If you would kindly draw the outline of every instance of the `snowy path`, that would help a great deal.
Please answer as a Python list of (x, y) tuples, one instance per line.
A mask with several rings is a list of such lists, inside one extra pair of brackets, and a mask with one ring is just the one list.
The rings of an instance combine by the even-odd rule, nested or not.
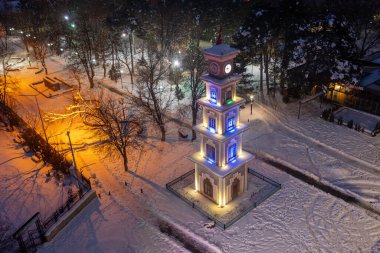
[[(284, 124), (268, 110), (262, 106), (254, 105), (254, 115), (249, 115), (249, 109), (241, 110), (242, 120), (246, 122), (250, 119), (251, 128), (244, 136), (244, 145), (247, 150), (263, 154), (267, 153), (292, 164), (299, 168), (312, 173), (317, 177), (322, 178), (343, 189), (347, 189), (357, 194), (369, 202), (376, 202), (380, 193), (380, 168), (367, 162), (347, 154), (344, 150), (339, 150), (335, 147), (331, 147), (326, 144), (313, 139), (313, 137), (305, 136), (301, 131), (292, 129)], [(331, 124), (321, 120), (320, 124)]]
[[(367, 172), (380, 175), (380, 167), (371, 164), (365, 161), (349, 155), (342, 151), (318, 141), (311, 137), (306, 136), (298, 131), (294, 130), (272, 114), (271, 115), (270, 111), (263, 106), (258, 106), (266, 112), (269, 117), (271, 117), (271, 121), (266, 121), (272, 127), (274, 131), (279, 132), (293, 139), (298, 140), (302, 143), (313, 149), (330, 155), (344, 162)], [(271, 123), (276, 121), (276, 124)], [(322, 123), (327, 123), (326, 121)], [(255, 109), (259, 109), (258, 107)]]
[[(156, 221), (148, 208), (142, 205), (126, 187), (121, 187), (120, 183), (115, 179), (103, 165), (92, 151), (87, 149), (76, 153), (78, 167), (85, 167), (92, 173), (96, 173), (96, 178), (94, 188), (101, 197), (87, 209), (63, 231), (60, 234), (53, 242), (44, 245), (40, 252), (67, 252), (67, 249), (76, 249), (82, 252), (120, 252), (188, 252), (183, 247), (158, 230), (154, 225)], [(80, 239), (77, 242), (73, 236), (78, 235)], [(92, 161), (93, 164), (88, 165), (88, 161)], [(110, 191), (112, 195), (108, 195)]]

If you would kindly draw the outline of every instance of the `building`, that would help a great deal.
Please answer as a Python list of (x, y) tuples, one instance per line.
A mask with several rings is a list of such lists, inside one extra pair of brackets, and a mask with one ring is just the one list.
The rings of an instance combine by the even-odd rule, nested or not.
[(380, 52), (378, 52), (359, 60), (353, 62), (362, 68), (363, 72), (359, 80), (356, 85), (345, 83), (336, 82), (330, 83), (328, 91), (326, 98), (334, 102), (361, 110), (380, 115)]
[(204, 50), (204, 55), (208, 63), (208, 73), (201, 78), (206, 84), (206, 96), (197, 101), (203, 108), (203, 122), (193, 128), (199, 133), (201, 142), (200, 147), (200, 151), (195, 153), (188, 158), (195, 163), (195, 186), (196, 190), (220, 206), (224, 206), (229, 202), (234, 199), (247, 190), (247, 164), (254, 156), (242, 149), (242, 133), (248, 129), (248, 125), (244, 124), (239, 121), (239, 106), (245, 101), (241, 98), (236, 96), (236, 84), (241, 79), (240, 75), (233, 74), (233, 62), (239, 51), (225, 44), (219, 44)]

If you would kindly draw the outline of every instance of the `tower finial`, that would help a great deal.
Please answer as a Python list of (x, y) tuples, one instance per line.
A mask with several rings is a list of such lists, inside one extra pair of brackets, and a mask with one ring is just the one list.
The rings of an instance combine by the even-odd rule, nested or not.
[(216, 44), (217, 45), (222, 44), (222, 28), (220, 27), (217, 39)]

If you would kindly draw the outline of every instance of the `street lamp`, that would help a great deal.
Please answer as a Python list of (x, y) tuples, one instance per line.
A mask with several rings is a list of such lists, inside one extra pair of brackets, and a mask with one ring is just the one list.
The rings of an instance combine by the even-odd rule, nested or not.
[(64, 18), (66, 21), (70, 19), (69, 18), (66, 14), (64, 17)]
[(179, 67), (180, 65), (179, 61), (178, 60), (174, 60), (173, 64), (174, 64), (175, 67)]
[(251, 116), (252, 114), (253, 107), (253, 103), (254, 95), (253, 94), (250, 95), (251, 107)]
[(76, 160), (75, 161), (74, 151), (72, 147), (72, 145), (70, 135), (70, 131), (66, 131), (68, 132), (66, 133), (68, 137), (69, 141), (70, 148), (72, 155), (72, 157), (75, 169), (77, 169)]

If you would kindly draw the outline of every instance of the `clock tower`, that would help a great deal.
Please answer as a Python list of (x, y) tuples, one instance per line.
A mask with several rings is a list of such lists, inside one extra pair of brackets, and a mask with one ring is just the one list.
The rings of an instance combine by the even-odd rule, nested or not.
[(204, 56), (208, 63), (208, 70), (209, 74), (202, 76), (202, 80), (206, 83), (206, 96), (197, 101), (203, 108), (203, 122), (193, 128), (199, 133), (200, 139), (200, 151), (195, 153), (188, 158), (195, 163), (195, 186), (196, 190), (220, 206), (224, 206), (229, 202), (236, 198), (247, 189), (247, 164), (254, 156), (242, 149), (242, 133), (248, 129), (248, 125), (240, 122), (239, 117), (239, 106), (244, 103), (244, 100), (236, 95), (236, 84), (241, 79), (241, 75), (233, 74), (233, 62), (239, 51), (226, 44), (219, 44), (204, 50)]

